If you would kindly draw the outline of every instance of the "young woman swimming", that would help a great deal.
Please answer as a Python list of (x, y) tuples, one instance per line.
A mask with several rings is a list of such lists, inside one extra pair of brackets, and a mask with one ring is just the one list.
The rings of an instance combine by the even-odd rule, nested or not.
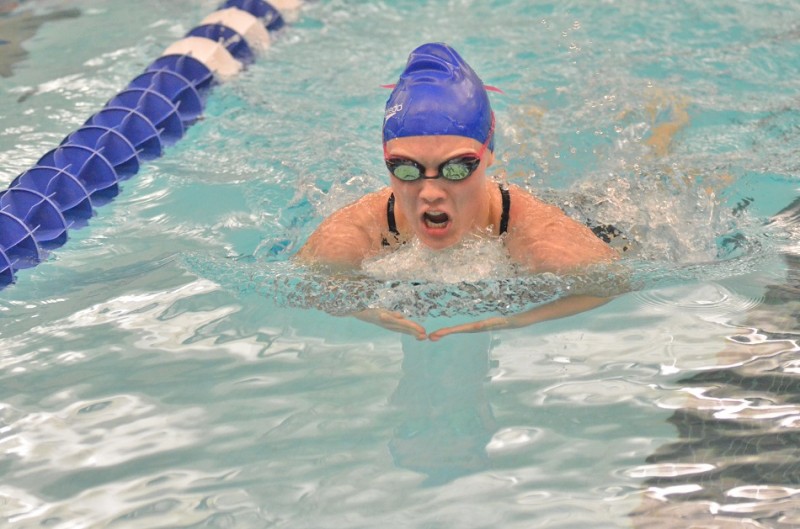
[[(511, 261), (532, 273), (570, 273), (595, 264), (612, 262), (617, 256), (617, 252), (600, 239), (587, 227), (568, 217), (557, 207), (544, 203), (517, 186), (503, 186), (485, 174), (494, 161), (494, 138), (495, 122), (486, 88), (478, 76), (454, 49), (443, 43), (428, 43), (413, 51), (386, 104), (383, 128), (383, 152), (390, 179), (388, 187), (367, 195), (336, 212), (322, 222), (297, 254), (301, 262), (335, 270), (358, 269), (365, 260), (387, 251), (391, 251), (414, 239), (432, 250), (444, 250), (472, 236), (501, 238)], [(589, 296), (569, 296), (513, 316), (494, 318), (443, 329), (428, 334), (423, 327), (400, 314), (382, 309), (367, 309), (354, 316), (390, 329), (434, 340), (455, 332), (476, 332), (489, 329), (518, 327), (587, 310), (605, 302), (605, 298)]]

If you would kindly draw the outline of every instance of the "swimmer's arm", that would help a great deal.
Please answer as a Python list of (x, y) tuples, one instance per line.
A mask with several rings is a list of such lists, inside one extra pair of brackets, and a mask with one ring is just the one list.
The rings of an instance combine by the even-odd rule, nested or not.
[[(507, 245), (511, 259), (534, 273), (571, 273), (580, 271), (592, 265), (611, 263), (618, 258), (618, 252), (595, 236), (589, 229), (566, 216), (557, 208), (543, 204), (535, 199), (523, 196), (516, 200), (523, 205), (522, 212), (526, 216), (517, 223), (516, 232), (509, 233)], [(610, 301), (612, 297), (601, 295), (575, 294), (543, 304), (521, 313), (503, 317), (496, 317), (437, 330), (429, 335), (429, 339), (436, 341), (450, 334), (479, 332), (491, 330), (519, 328), (545, 321), (567, 317), (596, 308)]]
[(395, 312), (380, 308), (369, 308), (351, 315), (363, 321), (374, 324), (389, 330), (413, 336), (419, 340), (423, 340), (428, 336), (425, 328), (421, 325), (407, 318), (399, 312)]
[(295, 256), (296, 260), (303, 264), (316, 267), (322, 267), (330, 271), (339, 271), (354, 270), (359, 268), (369, 249), (369, 238), (363, 231), (354, 226), (340, 225), (330, 217), (310, 236), (308, 240)]
[[(311, 237), (297, 255), (297, 259), (301, 262), (312, 266), (323, 267), (329, 272), (342, 272), (351, 271), (359, 268), (366, 253), (362, 249), (370, 240), (357, 232), (347, 233), (347, 230), (338, 229), (333, 225), (329, 227), (322, 226)], [(368, 308), (348, 315), (371, 324), (377, 325), (391, 331), (412, 335), (419, 340), (423, 340), (427, 337), (425, 328), (400, 313), (380, 308)], [(337, 239), (342, 233), (346, 233), (345, 241), (351, 244), (342, 244)]]
[[(307, 265), (324, 268), (329, 272), (346, 272), (358, 269), (372, 244), (369, 234), (355, 228), (351, 225), (340, 225), (336, 219), (329, 219), (312, 235), (296, 256), (297, 261)], [(370, 308), (347, 315), (392, 331), (411, 335), (420, 340), (426, 339), (426, 331), (422, 326), (399, 313), (380, 308)]]
[(432, 341), (436, 341), (450, 334), (463, 333), (473, 333), (494, 330), (520, 328), (541, 322), (570, 316), (596, 308), (608, 302), (612, 298), (583, 295), (573, 295), (550, 302), (521, 313), (502, 317), (494, 317), (479, 321), (440, 329), (431, 333), (428, 338)]
[[(370, 252), (363, 250), (372, 244), (369, 236), (362, 231), (354, 229), (353, 225), (341, 226), (336, 219), (329, 219), (312, 235), (296, 256), (299, 262), (335, 273), (357, 270), (365, 257)], [(422, 326), (399, 313), (380, 308), (368, 308), (348, 315), (392, 331), (411, 335), (422, 341), (426, 337), (426, 331)]]
[(512, 260), (534, 274), (548, 272), (559, 274), (571, 273), (593, 265), (611, 263), (619, 258), (618, 252), (598, 237), (586, 226), (569, 217), (557, 207), (543, 203), (528, 195), (523, 195), (516, 199), (520, 206), (516, 212), (513, 225), (507, 237), (506, 246)]
[(300, 263), (312, 266), (323, 267), (332, 271), (343, 271), (359, 269), (364, 259), (380, 251), (380, 233), (376, 216), (380, 216), (380, 194), (376, 193), (364, 197), (358, 201), (335, 212), (322, 222), (295, 256)]
[[(356, 270), (360, 267), (364, 259), (378, 253), (382, 248), (381, 239), (383, 235), (381, 228), (385, 222), (385, 208), (389, 193), (388, 189), (365, 196), (357, 202), (336, 212), (325, 220), (310, 237), (295, 257), (300, 263), (312, 266), (325, 268), (328, 272), (344, 272)], [(380, 308), (369, 308), (347, 315), (392, 331), (411, 335), (422, 341), (427, 337), (425, 328), (399, 313)]]
[[(430, 334), (429, 339), (436, 341), (449, 334), (462, 333), (472, 333), (493, 330), (519, 328), (550, 320), (564, 318), (594, 309), (609, 302), (617, 295), (629, 289), (627, 270), (621, 266), (613, 265), (615, 278), (613, 286), (606, 282), (604, 287), (598, 284), (598, 290), (591, 294), (586, 293), (569, 295), (541, 305), (520, 313), (502, 317), (494, 317), (479, 321), (441, 329)], [(608, 247), (608, 251), (602, 247), (595, 253), (577, 250), (560, 255), (562, 260), (551, 260), (551, 266), (559, 263), (560, 267), (544, 268), (544, 271), (580, 271), (583, 267), (578, 264), (591, 263), (609, 263), (617, 258), (616, 251)], [(602, 268), (611, 274), (612, 268)]]
[(508, 186), (511, 202), (509, 228), (505, 238), (505, 245), (511, 260), (522, 268), (534, 273), (550, 272), (559, 274), (571, 272), (594, 264), (610, 262), (619, 258), (616, 250), (595, 235), (590, 228), (578, 222), (567, 215), (559, 207), (542, 201), (527, 191), (515, 185)]

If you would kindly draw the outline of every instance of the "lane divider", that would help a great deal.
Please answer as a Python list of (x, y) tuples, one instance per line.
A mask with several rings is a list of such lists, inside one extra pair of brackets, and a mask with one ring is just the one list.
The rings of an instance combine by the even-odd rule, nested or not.
[(141, 163), (161, 156), (165, 148), (180, 140), (186, 131), (202, 114), (208, 92), (213, 86), (238, 74), (271, 44), (272, 34), (286, 25), (281, 10), (299, 8), (299, 0), (226, 0), (218, 9), (165, 51), (78, 129), (66, 136), (58, 146), (41, 157), (36, 164), (14, 179), (6, 190), (0, 191), (0, 289), (14, 282), (18, 270), (33, 267), (44, 259), (49, 251), (66, 243), (69, 229), (85, 226), (95, 209), (113, 199), (119, 192), (119, 183), (135, 175)]

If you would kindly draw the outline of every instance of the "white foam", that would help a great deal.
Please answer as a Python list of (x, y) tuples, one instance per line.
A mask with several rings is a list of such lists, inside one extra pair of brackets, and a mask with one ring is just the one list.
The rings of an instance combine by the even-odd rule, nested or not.
[(370, 276), (380, 280), (418, 280), (448, 283), (472, 282), (489, 279), (508, 277), (515, 274), (513, 265), (510, 260), (502, 240), (495, 238), (473, 237), (447, 249), (433, 250), (425, 246), (415, 239), (393, 252), (381, 255), (363, 262), (362, 269)]

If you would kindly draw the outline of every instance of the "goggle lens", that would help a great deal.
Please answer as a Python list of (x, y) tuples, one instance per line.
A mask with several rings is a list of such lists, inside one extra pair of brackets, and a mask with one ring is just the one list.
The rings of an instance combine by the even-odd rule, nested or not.
[(414, 181), (422, 176), (419, 167), (414, 164), (401, 162), (396, 162), (389, 160), (391, 161), (387, 161), (387, 166), (393, 175), (400, 180), (405, 181)]
[(462, 158), (449, 161), (440, 168), (440, 173), (445, 179), (457, 181), (467, 178), (478, 166), (481, 160), (477, 158)]

